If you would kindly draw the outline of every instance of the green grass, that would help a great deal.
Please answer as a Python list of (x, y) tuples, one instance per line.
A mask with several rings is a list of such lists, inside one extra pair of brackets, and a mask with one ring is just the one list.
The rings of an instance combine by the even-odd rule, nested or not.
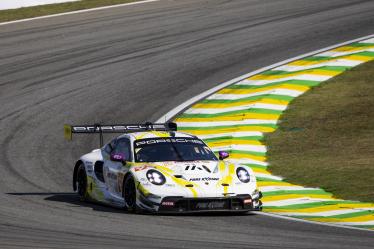
[(335, 197), (354, 200), (374, 202), (374, 61), (357, 67), (344, 73), (333, 79), (315, 87), (304, 95), (294, 100), (282, 116), (279, 129), (273, 133), (267, 135), (265, 139), (269, 149), (268, 156), (270, 164), (269, 170), (274, 174), (284, 176), (287, 182), (313, 187), (320, 187), (334, 194)]
[(35, 17), (60, 13), (79, 10), (104, 6), (119, 4), (135, 2), (140, 0), (84, 0), (76, 2), (69, 2), (65, 3), (44, 5), (7, 10), (0, 10), (0, 22), (12, 21), (15, 20)]

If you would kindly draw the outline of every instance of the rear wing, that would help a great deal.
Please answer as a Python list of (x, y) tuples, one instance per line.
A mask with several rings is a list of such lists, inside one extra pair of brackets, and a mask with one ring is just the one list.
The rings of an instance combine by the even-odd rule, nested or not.
[(148, 131), (177, 131), (177, 124), (172, 122), (166, 123), (152, 123), (148, 122), (144, 124), (126, 124), (104, 125), (99, 124), (89, 125), (64, 125), (64, 136), (68, 141), (72, 140), (73, 134), (100, 134), (100, 146), (104, 145), (103, 144), (103, 133), (126, 133)]

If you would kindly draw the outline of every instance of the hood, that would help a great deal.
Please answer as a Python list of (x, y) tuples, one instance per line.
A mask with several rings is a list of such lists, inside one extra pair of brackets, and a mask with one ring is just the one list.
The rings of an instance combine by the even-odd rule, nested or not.
[[(137, 176), (140, 181), (150, 192), (155, 193), (161, 196), (169, 195), (174, 196), (199, 197), (219, 197), (244, 193), (248, 193), (250, 185), (255, 187), (255, 183), (252, 182), (248, 184), (240, 182), (236, 174), (237, 165), (223, 161), (195, 161), (187, 162), (168, 162), (146, 163), (137, 164), (133, 169), (133, 171)], [(156, 186), (148, 182), (146, 172), (150, 169), (155, 169), (161, 172), (167, 179), (165, 184), (161, 186)], [(248, 168), (248, 172), (252, 175), (252, 171)]]
[(209, 181), (220, 180), (224, 176), (227, 165), (222, 161), (196, 161), (176, 162), (175, 161), (171, 162), (144, 163), (142, 163), (140, 167), (135, 167), (135, 171), (144, 170), (149, 168), (153, 168), (158, 170), (168, 176), (173, 176), (184, 179), (191, 182), (206, 181), (211, 180)]
[(219, 169), (219, 164), (221, 164), (221, 169), (225, 166), (223, 162), (213, 161), (200, 161), (196, 162), (175, 162), (170, 164), (165, 162), (163, 166), (168, 168), (172, 171), (174, 175), (179, 175), (188, 181), (199, 181), (205, 178), (216, 178), (218, 181), (222, 176), (222, 175)]

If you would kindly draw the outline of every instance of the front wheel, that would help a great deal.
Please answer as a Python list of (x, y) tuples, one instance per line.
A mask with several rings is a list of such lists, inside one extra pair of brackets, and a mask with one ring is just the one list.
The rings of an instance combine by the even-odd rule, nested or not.
[(77, 192), (79, 196), (81, 201), (86, 201), (88, 196), (87, 185), (87, 176), (84, 165), (82, 164), (80, 165), (79, 166), (77, 172)]
[(123, 185), (123, 195), (122, 193), (125, 203), (125, 207), (126, 207), (128, 211), (135, 213), (139, 210), (138, 209), (136, 203), (136, 189), (134, 177), (132, 175), (128, 175), (125, 179)]

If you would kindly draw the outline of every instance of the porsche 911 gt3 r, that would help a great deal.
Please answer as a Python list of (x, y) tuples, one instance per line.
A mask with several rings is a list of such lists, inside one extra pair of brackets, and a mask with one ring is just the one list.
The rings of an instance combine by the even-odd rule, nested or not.
[(73, 173), (73, 189), (78, 192), (81, 199), (95, 201), (126, 209), (130, 211), (144, 211), (164, 213), (180, 213), (221, 211), (244, 212), (252, 210), (262, 210), (261, 195), (256, 186), (256, 179), (251, 168), (244, 165), (235, 165), (224, 159), (230, 156), (227, 152), (219, 151), (219, 159), (204, 142), (195, 136), (179, 132), (175, 123), (159, 124), (147, 123), (143, 125), (121, 125), (65, 126), (65, 137), (71, 139), (73, 133), (99, 133), (102, 144), (102, 133), (124, 133), (98, 149), (84, 155), (76, 162)]

